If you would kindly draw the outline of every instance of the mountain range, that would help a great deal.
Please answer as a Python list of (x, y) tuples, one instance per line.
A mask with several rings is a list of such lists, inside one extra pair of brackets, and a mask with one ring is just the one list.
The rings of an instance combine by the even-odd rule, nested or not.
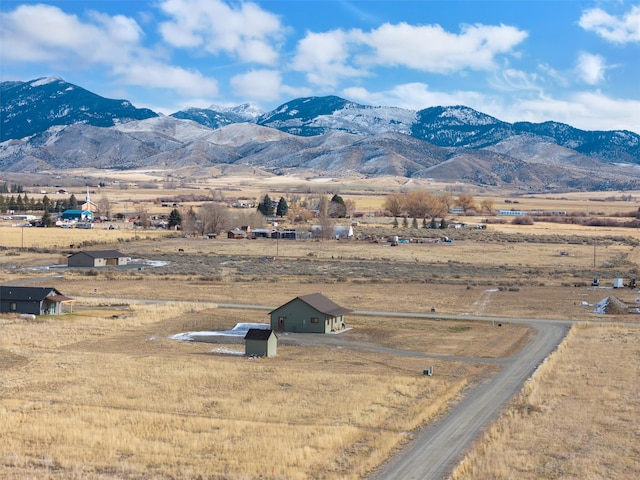
[(206, 109), (189, 108), (166, 117), (148, 109), (135, 108), (129, 101), (107, 99), (56, 77), (47, 77), (24, 82), (1, 82), (0, 87), (1, 102), (0, 172), (30, 172), (76, 168), (129, 169), (153, 167), (171, 169), (214, 168), (223, 173), (230, 168), (277, 175), (298, 174), (344, 177), (392, 176), (467, 183), (486, 186), (508, 186), (517, 190), (538, 191), (640, 189), (640, 135), (627, 131), (585, 131), (557, 122), (534, 123), (524, 122), (508, 123), (464, 106), (432, 107), (417, 111), (391, 107), (361, 105), (336, 96), (299, 98), (288, 102), (269, 112), (262, 112), (250, 103), (227, 109), (213, 105)]

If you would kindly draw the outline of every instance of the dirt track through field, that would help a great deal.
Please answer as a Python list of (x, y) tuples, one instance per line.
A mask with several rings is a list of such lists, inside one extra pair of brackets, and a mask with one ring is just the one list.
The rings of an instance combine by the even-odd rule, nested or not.
[(557, 322), (528, 320), (523, 322), (538, 330), (535, 336), (520, 352), (506, 360), (502, 370), (493, 377), (468, 392), (462, 401), (458, 404), (440, 421), (419, 433), (412, 443), (371, 476), (372, 479), (399, 480), (423, 479), (434, 480), (446, 478), (468, 449), (476, 437), (496, 419), (503, 405), (513, 397), (535, 370), (560, 343), (568, 331), (570, 322)]

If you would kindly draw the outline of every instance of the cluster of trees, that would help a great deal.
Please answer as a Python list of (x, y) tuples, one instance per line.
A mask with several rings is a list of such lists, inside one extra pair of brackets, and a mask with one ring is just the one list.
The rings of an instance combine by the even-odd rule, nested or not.
[(256, 210), (265, 216), (271, 216), (275, 215), (279, 217), (283, 217), (287, 216), (289, 206), (285, 198), (281, 196), (277, 203), (272, 200), (267, 193), (259, 203)]
[(0, 193), (23, 193), (25, 188), (21, 185), (15, 184), (9, 184), (6, 182), (4, 182), (0, 184)]
[(456, 197), (448, 193), (437, 195), (432, 194), (426, 191), (412, 191), (407, 193), (394, 193), (387, 196), (383, 205), (383, 208), (396, 218), (399, 217), (407, 217), (415, 219), (413, 220), (442, 217), (454, 207), (460, 207), (465, 214), (474, 214), (480, 211), (486, 211), (492, 214), (494, 206), (493, 200), (489, 199), (484, 199), (478, 206), (473, 196), (469, 194), (461, 194)]
[(78, 208), (78, 203), (76, 198), (73, 194), (66, 200), (58, 200), (53, 202), (45, 195), (41, 198), (29, 197), (25, 194), (6, 196), (0, 195), (0, 211), (9, 210), (13, 210), (19, 212), (36, 211), (61, 212), (68, 209), (74, 209)]

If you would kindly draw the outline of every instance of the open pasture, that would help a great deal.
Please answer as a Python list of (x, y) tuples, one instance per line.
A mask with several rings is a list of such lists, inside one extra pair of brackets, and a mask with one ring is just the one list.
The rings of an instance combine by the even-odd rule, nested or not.
[[(188, 327), (228, 329), (235, 321), (250, 320), (254, 312), (210, 310), (196, 310), (197, 305), (171, 303), (158, 306), (133, 305), (100, 311), (90, 305), (64, 317), (28, 322), (8, 317), (1, 319), (0, 357), (12, 361), (0, 374), (0, 477), (19, 478), (258, 478), (361, 478), (411, 437), (411, 432), (443, 412), (465, 387), (496, 370), (493, 365), (391, 355), (373, 350), (322, 346), (280, 346), (274, 359), (252, 359), (241, 356), (243, 345), (180, 342), (167, 337)], [(415, 347), (433, 354), (460, 351), (462, 344), (479, 345), (498, 338), (484, 328), (443, 321), (434, 330), (430, 321), (395, 325), (396, 338), (387, 340), (390, 346), (400, 348)], [(510, 337), (510, 345), (522, 340), (528, 329), (515, 327), (494, 333)], [(358, 319), (359, 341), (363, 341), (372, 320)], [(425, 377), (421, 370), (432, 364), (438, 376)], [(421, 348), (409, 334), (409, 330), (425, 341)], [(439, 342), (445, 334), (451, 341)]]
[[(615, 463), (611, 478), (633, 478), (637, 472), (627, 459), (638, 457), (629, 442), (637, 393), (620, 379), (637, 377), (630, 343), (638, 332), (615, 322), (635, 322), (635, 316), (594, 313), (595, 304), (611, 294), (633, 307), (638, 301), (637, 289), (611, 289), (613, 277), (640, 278), (639, 236), (633, 228), (590, 227), (539, 222), (533, 225), (491, 224), (484, 230), (393, 229), (390, 219), (363, 219), (355, 229), (359, 241), (291, 241), (184, 238), (159, 230), (77, 230), (0, 227), (0, 282), (24, 281), (33, 286), (51, 286), (76, 299), (73, 314), (31, 322), (11, 317), (0, 317), (0, 478), (274, 478), (363, 478), (411, 437), (413, 430), (433, 420), (463, 395), (466, 387), (497, 371), (491, 360), (513, 355), (531, 336), (531, 330), (506, 320), (502, 327), (438, 318), (438, 314), (586, 320), (602, 325), (576, 329), (505, 416), (518, 425), (500, 422), (458, 473), (459, 478), (513, 478), (513, 472), (523, 472), (522, 478), (565, 477), (584, 478)], [(245, 359), (242, 344), (178, 342), (168, 336), (185, 331), (231, 328), (236, 322), (267, 322), (267, 311), (214, 308), (217, 304), (238, 303), (277, 306), (296, 296), (318, 292), (351, 309), (433, 313), (434, 320), (411, 320), (394, 317), (347, 316), (348, 331), (339, 336), (353, 345), (280, 346), (274, 359)], [(261, 195), (291, 188), (272, 179), (248, 184), (209, 183), (177, 190), (124, 188), (104, 191), (122, 211), (159, 208), (158, 197), (222, 188), (226, 195)], [(638, 209), (634, 201), (598, 201), (570, 194), (560, 198), (475, 194), (495, 199), (494, 207), (614, 213)], [(83, 249), (117, 249), (132, 258), (157, 262), (136, 264), (126, 269), (32, 269), (62, 264), (69, 253)], [(367, 211), (375, 211), (384, 202), (384, 190), (370, 184), (348, 194)], [(480, 360), (468, 362), (407, 356), (376, 350), (376, 346), (410, 351), (416, 354), (472, 357)], [(414, 241), (391, 248), (385, 239), (393, 234)], [(604, 402), (616, 404), (606, 415), (594, 410)], [(437, 375), (426, 378), (421, 369), (432, 364)], [(458, 217), (467, 224), (480, 223), (484, 217)], [(572, 438), (559, 436), (553, 425), (561, 424)], [(589, 285), (595, 275), (602, 279), (600, 289)], [(147, 305), (135, 299), (161, 300), (158, 305)], [(437, 242), (443, 233), (454, 240), (450, 243)], [(519, 204), (503, 202), (516, 197)]]
[(497, 423), (477, 444), (453, 475), (454, 480), (485, 478), (510, 480), (516, 476), (520, 479), (561, 478), (601, 478), (623, 480), (640, 477), (639, 417), (640, 404), (640, 330), (637, 325), (606, 325), (580, 324), (575, 326), (557, 352), (553, 354)]

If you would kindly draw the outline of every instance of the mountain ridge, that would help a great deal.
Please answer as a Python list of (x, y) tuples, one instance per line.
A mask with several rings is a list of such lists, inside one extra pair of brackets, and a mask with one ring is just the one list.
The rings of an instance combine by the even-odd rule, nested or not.
[[(129, 101), (105, 99), (56, 77), (44, 77), (27, 82), (2, 82), (2, 128), (4, 141), (0, 145), (0, 171), (28, 171), (37, 168), (65, 169), (78, 167), (130, 169), (158, 165), (181, 169), (191, 166), (237, 165), (279, 175), (305, 170), (336, 176), (356, 175), (367, 176), (439, 177), (446, 181), (461, 181), (483, 185), (510, 185), (520, 189), (555, 190), (568, 189), (637, 188), (640, 184), (640, 136), (630, 131), (585, 131), (559, 122), (506, 122), (463, 105), (430, 107), (419, 111), (390, 107), (361, 105), (336, 96), (298, 98), (285, 103), (270, 112), (261, 113), (251, 103), (230, 107), (191, 108), (166, 116), (134, 107)], [(28, 134), (20, 129), (29, 124)]]

